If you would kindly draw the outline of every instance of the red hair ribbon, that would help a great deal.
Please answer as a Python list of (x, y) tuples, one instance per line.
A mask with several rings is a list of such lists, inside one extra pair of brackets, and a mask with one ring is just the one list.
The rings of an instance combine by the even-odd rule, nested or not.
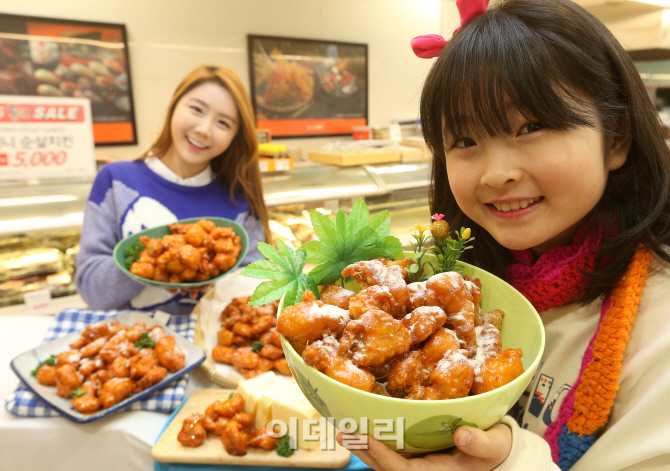
[[(421, 58), (433, 58), (438, 56), (448, 41), (440, 35), (436, 34), (430, 34), (415, 37), (411, 41), (411, 46), (415, 54)], [(453, 32), (457, 31), (468, 22), (476, 17), (486, 13), (489, 0), (456, 0), (456, 4), (460, 15), (461, 25)]]

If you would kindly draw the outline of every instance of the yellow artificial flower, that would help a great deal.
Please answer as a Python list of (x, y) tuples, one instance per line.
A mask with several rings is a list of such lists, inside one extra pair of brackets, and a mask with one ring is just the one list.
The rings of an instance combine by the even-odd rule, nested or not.
[(418, 232), (419, 235), (423, 235), (423, 233), (430, 229), (430, 225), (428, 224), (415, 224), (412, 229)]
[(469, 228), (467, 228), (463, 230), (461, 235), (463, 239), (469, 239), (471, 235), (471, 229)]

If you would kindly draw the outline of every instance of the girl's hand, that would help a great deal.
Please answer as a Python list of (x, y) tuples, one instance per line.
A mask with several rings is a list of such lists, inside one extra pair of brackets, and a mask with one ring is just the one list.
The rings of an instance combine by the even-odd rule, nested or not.
[(178, 289), (180, 290), (173, 289), (166, 290), (173, 295), (179, 293), (185, 296), (187, 295), (193, 299), (197, 299), (200, 293), (204, 294), (215, 284), (213, 283), (205, 285), (199, 287), (187, 289)]
[[(390, 449), (385, 445), (372, 437), (364, 436), (357, 437), (368, 440), (368, 450), (349, 450), (360, 458), (364, 463), (377, 471), (413, 470), (420, 471), (430, 471), (434, 470), (447, 471), (490, 471), (504, 461), (510, 452), (512, 441), (512, 435), (509, 426), (498, 424), (485, 431), (474, 427), (462, 426), (457, 429), (454, 435), (456, 447), (447, 453), (425, 455), (419, 458), (406, 458), (404, 454), (400, 454)], [(337, 434), (337, 441), (342, 445), (345, 434), (341, 432)]]

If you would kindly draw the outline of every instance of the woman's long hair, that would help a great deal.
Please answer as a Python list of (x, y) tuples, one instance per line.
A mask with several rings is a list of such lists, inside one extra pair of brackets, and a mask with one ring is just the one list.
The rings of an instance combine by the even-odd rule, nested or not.
[(210, 82), (217, 83), (224, 87), (232, 96), (239, 112), (240, 126), (230, 145), (223, 153), (211, 160), (210, 165), (218, 180), (226, 183), (230, 189), (230, 198), (234, 203), (236, 195), (243, 195), (249, 205), (250, 212), (260, 220), (265, 231), (267, 242), (272, 238), (269, 228), (267, 208), (264, 201), (259, 161), (258, 146), (253, 109), (247, 90), (235, 72), (229, 68), (204, 65), (197, 68), (187, 75), (177, 87), (170, 101), (162, 131), (153, 146), (141, 158), (152, 156), (160, 157), (166, 154), (173, 141), (171, 133), (171, 120), (177, 103), (188, 92), (198, 86)]
[(466, 24), (446, 46), (428, 74), (421, 97), (420, 113), (424, 137), (433, 155), (432, 185), (430, 196), (431, 212), (444, 214), (453, 228), (470, 227), (476, 239), (475, 249), (464, 253), (462, 259), (506, 278), (506, 267), (513, 261), (510, 252), (460, 210), (450, 189), (446, 168), (444, 135), (476, 137), (509, 135), (512, 131), (508, 118), (509, 106), (553, 129), (567, 130), (580, 126), (589, 126), (604, 134), (604, 159), (613, 139), (632, 139), (627, 159), (621, 168), (610, 172), (603, 196), (587, 217), (587, 222), (602, 226), (604, 235), (615, 234), (603, 240), (599, 265), (591, 274), (587, 292), (581, 301), (588, 302), (609, 291), (624, 271), (640, 243), (644, 243), (663, 259), (670, 261), (666, 246), (670, 243), (670, 153), (657, 112), (631, 59), (611, 33), (601, 22), (581, 7), (567, 0), (503, 0), (485, 14)]

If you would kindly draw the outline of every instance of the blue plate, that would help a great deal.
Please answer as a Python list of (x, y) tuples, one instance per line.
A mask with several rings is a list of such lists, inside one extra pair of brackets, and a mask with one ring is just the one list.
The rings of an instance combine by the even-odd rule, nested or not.
[(42, 345), (26, 352), (13, 359), (10, 365), (14, 372), (28, 389), (38, 398), (46, 403), (63, 416), (75, 422), (82, 423), (92, 422), (112, 414), (166, 386), (184, 375), (202, 363), (206, 357), (205, 352), (172, 329), (159, 323), (151, 317), (143, 313), (131, 311), (105, 319), (107, 323), (115, 321), (125, 325), (132, 325), (138, 322), (144, 322), (149, 329), (156, 325), (161, 325), (166, 335), (174, 336), (177, 344), (185, 353), (185, 367), (174, 373), (168, 373), (164, 380), (139, 393), (133, 395), (111, 407), (88, 414), (81, 413), (72, 408), (71, 400), (57, 395), (56, 388), (42, 385), (30, 374), (38, 364), (51, 356), (71, 349), (69, 345), (80, 337), (81, 332), (75, 332)]

